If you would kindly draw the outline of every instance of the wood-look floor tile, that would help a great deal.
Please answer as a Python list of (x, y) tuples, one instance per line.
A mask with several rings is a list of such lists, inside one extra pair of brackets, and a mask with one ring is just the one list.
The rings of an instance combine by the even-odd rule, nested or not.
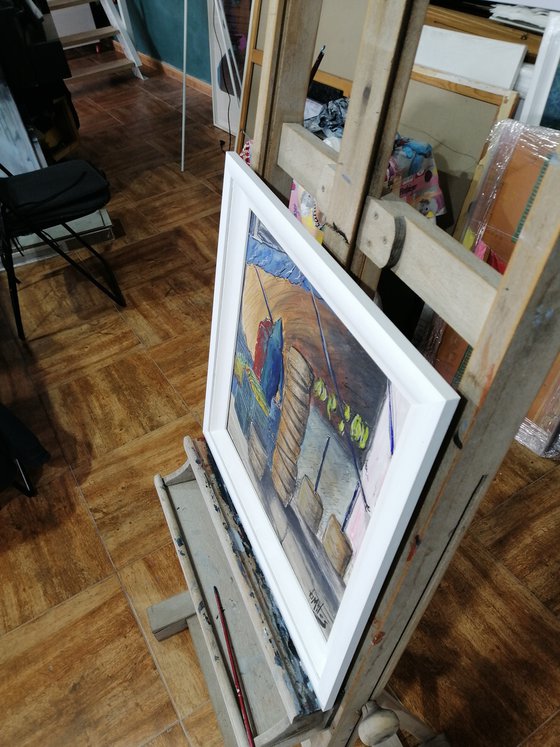
[(560, 710), (558, 710), (554, 716), (548, 720), (536, 731), (525, 740), (519, 747), (557, 747), (560, 742)]
[(209, 696), (204, 678), (199, 666), (189, 632), (185, 631), (160, 642), (155, 639), (150, 631), (146, 608), (186, 590), (186, 585), (171, 540), (169, 543), (120, 571), (121, 580), (150, 643), (151, 650), (157, 661), (161, 673), (168, 687), (176, 708), (182, 719), (209, 701)]
[(0, 340), (0, 401), (8, 407), (21, 400), (25, 400), (34, 396), (36, 391), (31, 379), (28, 377), (23, 354), (23, 349), (21, 343), (11, 338), (11, 332), (3, 325)]
[[(191, 160), (201, 151), (213, 151), (217, 153), (222, 153), (222, 143), (228, 144), (228, 137), (223, 131), (211, 126), (187, 119), (185, 131), (185, 166), (186, 170)], [(153, 132), (149, 137), (149, 143), (165, 153), (176, 162), (180, 163), (182, 151), (182, 131), (180, 126), (175, 126)]]
[[(96, 166), (100, 167), (100, 159), (109, 160), (112, 155), (116, 154), (128, 145), (127, 128), (123, 125), (108, 125), (93, 132), (86, 130), (80, 133), (80, 140), (78, 146), (77, 153), (80, 157), (89, 158)], [(125, 167), (131, 166), (126, 164)]]
[(161, 195), (179, 189), (194, 187), (198, 181), (189, 172), (181, 172), (178, 163), (166, 163), (152, 169), (146, 169), (141, 162), (133, 165), (130, 169), (118, 173), (112, 184), (113, 189), (118, 186), (119, 191), (124, 193), (128, 199), (134, 202), (138, 200)]
[(159, 231), (151, 219), (150, 213), (140, 209), (121, 193), (112, 201), (107, 208), (114, 227), (115, 237), (110, 245), (111, 253), (107, 257), (120, 284), (119, 271), (113, 267), (112, 254), (121, 248), (153, 236)]
[(504, 460), (479, 508), (478, 514), (485, 514), (493, 510), (502, 502), (555, 467), (557, 462), (537, 456), (527, 448), (514, 440)]
[(142, 163), (145, 168), (155, 168), (167, 162), (168, 157), (155, 147), (151, 145), (142, 138), (130, 139), (130, 134), (129, 127), (126, 127), (126, 140), (119, 149), (115, 148), (108, 151), (102, 150), (96, 151), (96, 158), (95, 165), (101, 168), (106, 172), (109, 182), (120, 172), (129, 168), (131, 163)]
[(37, 388), (44, 392), (47, 388), (60, 386), (97, 367), (101, 367), (119, 360), (139, 347), (139, 340), (117, 311), (113, 308), (110, 312), (60, 330), (55, 333), (29, 339), (27, 345), (27, 364), (28, 370)]
[(160, 127), (162, 122), (166, 122), (168, 115), (172, 114), (173, 118), (180, 122), (180, 117), (178, 113), (174, 108), (161, 99), (151, 96), (137, 96), (128, 98), (122, 102), (114, 102), (111, 108), (111, 112), (114, 117), (129, 128), (133, 127), (138, 124), (144, 127), (144, 134), (152, 131), (154, 127)]
[(173, 277), (180, 270), (188, 269), (194, 274), (196, 270), (190, 263), (181, 248), (185, 243), (184, 236), (179, 229), (171, 229), (138, 241), (128, 242), (124, 246), (114, 247), (111, 254), (111, 265), (127, 300), (127, 308), (130, 303), (130, 299), (127, 292), (130, 288), (152, 282), (162, 278)]
[(122, 105), (127, 101), (144, 97), (142, 92), (144, 81), (133, 79), (131, 81), (130, 73), (122, 76), (116, 76), (109, 80), (104, 81), (104, 85), (99, 85), (99, 80), (66, 81), (74, 94), (73, 98), (78, 106), (82, 97), (86, 97), (94, 102), (103, 109), (110, 111), (116, 106)]
[(84, 96), (80, 98), (78, 102), (75, 102), (75, 106), (80, 122), (80, 127), (91, 133), (117, 126), (121, 124), (118, 119), (114, 117), (108, 109), (102, 107), (92, 99)]
[(215, 713), (210, 702), (209, 702), (183, 721), (191, 744), (195, 747), (223, 747), (223, 738), (220, 731)]
[(186, 164), (186, 169), (192, 174), (199, 177), (207, 178), (219, 174), (223, 174), (225, 154), (216, 148), (208, 151), (194, 153), (188, 160)]
[(175, 225), (186, 223), (192, 220), (196, 220), (220, 211), (220, 198), (211, 190), (203, 184), (198, 183), (195, 187), (184, 189), (173, 193), (138, 201), (136, 209), (149, 213), (151, 222), (160, 230)]
[[(27, 265), (18, 270), (19, 287), (18, 295), (27, 342), (61, 331), (67, 330), (81, 322), (87, 322), (116, 308), (113, 302), (74, 268), (58, 256), (47, 260)], [(98, 272), (97, 263), (85, 258), (83, 250), (74, 250), (71, 257), (81, 263), (99, 279), (103, 281), (102, 275)], [(109, 257), (110, 252), (105, 248)]]
[(192, 89), (188, 89), (187, 94), (187, 117), (191, 119), (205, 123), (209, 123), (212, 122), (213, 115), (212, 108), (212, 97), (200, 91)]
[(453, 747), (480, 745), (507, 747), (518, 744), (556, 711), (560, 697), (560, 671), (556, 665), (560, 652), (560, 622), (478, 543), (467, 538), (463, 542), (396, 669), (390, 684), (407, 708), (438, 730), (445, 731)]
[(198, 418), (201, 423), (203, 418), (208, 365), (209, 345), (209, 321), (206, 326), (199, 325), (199, 332), (194, 328), (191, 332), (151, 348), (150, 352), (166, 377), (179, 393), (190, 409)]
[[(182, 95), (183, 89), (182, 82), (168, 76), (155, 75), (148, 73), (148, 77), (143, 82), (143, 91), (148, 93), (151, 96), (174, 106), (182, 105)], [(193, 93), (197, 93), (191, 87), (187, 85), (186, 94), (188, 104)]]
[(85, 745), (100, 747), (140, 747), (176, 721), (177, 717), (117, 580), (113, 577), (80, 594), (17, 631), (0, 638), (0, 695), (3, 713), (1, 729), (3, 745), (55, 746), (59, 747)]
[(529, 589), (555, 614), (560, 615), (560, 546), (558, 529), (560, 525), (560, 464), (538, 480), (500, 504), (496, 509), (476, 521), (472, 530), (479, 541)]
[(144, 747), (191, 747), (187, 739), (180, 723), (177, 723), (154, 739), (149, 741)]
[(51, 388), (44, 393), (43, 399), (67, 462), (72, 466), (77, 466), (82, 460), (86, 462), (183, 416), (186, 412), (185, 406), (159, 369), (145, 353), (133, 353), (117, 360), (109, 365), (78, 377), (57, 387)]
[(153, 479), (156, 472), (165, 475), (177, 469), (185, 460), (183, 438), (187, 435), (194, 437), (200, 436), (200, 425), (188, 415), (137, 439), (96, 459), (87, 467), (78, 467), (75, 471), (76, 478), (89, 506), (103, 541), (115, 565), (120, 567), (145, 555), (169, 540), (169, 533), (155, 489)]
[[(178, 157), (166, 146), (170, 143), (180, 143), (182, 126), (180, 110), (155, 99), (158, 106), (166, 107), (166, 114), (155, 114), (141, 117), (127, 125), (130, 136), (136, 140), (142, 140), (148, 145), (157, 149), (169, 160), (171, 155), (174, 160), (179, 161)], [(160, 147), (159, 142), (163, 142), (163, 147)], [(145, 129), (148, 123), (150, 128)]]
[[(18, 400), (10, 404), (9, 411), (18, 418), (24, 426), (30, 430), (50, 456), (47, 462), (41, 465), (31, 465), (23, 460), (29, 478), (37, 490), (42, 491), (50, 481), (66, 472), (68, 466), (65, 460), (55, 432), (42, 402), (38, 395)], [(20, 495), (18, 490), (12, 489), (9, 496), (10, 500)], [(2, 505), (2, 497), (6, 497), (3, 493), (0, 497), (0, 505)]]
[(47, 487), (32, 498), (20, 497), (11, 501), (0, 510), (0, 633), (12, 630), (109, 575), (113, 569), (97, 533), (94, 524), (69, 470), (65, 474), (50, 481)]
[[(212, 286), (214, 272), (193, 274), (192, 266), (182, 271), (132, 289), (127, 292), (129, 303), (122, 315), (145, 346), (150, 347), (183, 334), (187, 331), (194, 336), (207, 332), (211, 311), (210, 295), (208, 288)], [(190, 356), (182, 362), (186, 372), (189, 368), (192, 360)]]
[[(180, 245), (181, 250), (198, 270), (210, 266), (215, 267), (218, 242), (220, 219), (220, 214), (216, 212), (199, 220), (193, 220), (176, 228), (181, 234), (183, 239)], [(213, 290), (209, 293), (213, 297)]]
[(223, 187), (223, 170), (212, 174), (204, 180), (214, 191), (221, 195)]

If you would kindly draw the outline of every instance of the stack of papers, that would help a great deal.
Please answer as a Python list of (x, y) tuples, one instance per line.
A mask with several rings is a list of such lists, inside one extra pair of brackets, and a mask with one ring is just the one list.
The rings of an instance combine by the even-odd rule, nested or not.
[(541, 7), (528, 7), (519, 5), (497, 4), (491, 6), (490, 19), (538, 33), (543, 33), (547, 24), (550, 10), (560, 10), (560, 2), (549, 0), (544, 0)]

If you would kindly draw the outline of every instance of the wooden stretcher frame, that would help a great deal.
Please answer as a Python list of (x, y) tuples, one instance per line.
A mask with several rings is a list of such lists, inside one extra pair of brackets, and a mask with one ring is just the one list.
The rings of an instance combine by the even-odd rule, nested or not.
[[(501, 88), (482, 83), (476, 84), (467, 79), (414, 64), (410, 76), (410, 80), (447, 91), (451, 96), (455, 95), (482, 102), (497, 107), (494, 123), (513, 116), (519, 101), (519, 95), (516, 91)], [(247, 137), (247, 124), (252, 93), (252, 84), (255, 67), (263, 67), (264, 51), (256, 47), (259, 27), (261, 23), (261, 0), (255, 0), (248, 39), (245, 74), (240, 111), (239, 133), (236, 142), (236, 152), (241, 153)], [(340, 90), (344, 96), (352, 96), (352, 80), (320, 70), (314, 76), (315, 81)], [(377, 273), (372, 268), (368, 260), (361, 256), (361, 263), (368, 266), (370, 279), (375, 280)], [(475, 173), (468, 196), (472, 196), (474, 183), (479, 175)], [(465, 205), (463, 205), (457, 223), (462, 222)], [(425, 22), (429, 22), (430, 8), (429, 10)], [(482, 149), (477, 158), (482, 155)]]
[(293, 177), (317, 198), (329, 224), (324, 243), (341, 264), (363, 281), (367, 274), (366, 258), (375, 268), (386, 264), (395, 236), (395, 216), (401, 218), (407, 228), (401, 259), (392, 270), (473, 346), (473, 353), (459, 391), (464, 399), (452, 431), (425, 488), (420, 508), (409, 525), (388, 580), (371, 618), (343, 687), (329, 726), (310, 739), (312, 747), (354, 745), (361, 706), (381, 693), (437, 587), (531, 403), (556, 356), (560, 342), (560, 226), (556, 206), (560, 183), (560, 154), (552, 157), (518, 242), (518, 248), (503, 277), (470, 254), (464, 247), (405, 204), (378, 200), (427, 7), (427, 0), (369, 1), (345, 131), (338, 157), (301, 126), (304, 105), (321, 9), (321, 0), (271, 0), (267, 24), (252, 160), (253, 169), (278, 192), (286, 196)]

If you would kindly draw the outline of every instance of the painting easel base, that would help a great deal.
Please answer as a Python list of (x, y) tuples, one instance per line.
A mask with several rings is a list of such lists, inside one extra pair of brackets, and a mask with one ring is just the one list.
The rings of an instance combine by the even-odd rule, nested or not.
[[(273, 745), (288, 747), (300, 743), (326, 727), (330, 714), (320, 710), (298, 658), (289, 641), (285, 627), (227, 497), (222, 491), (220, 477), (215, 471), (205, 441), (186, 438), (184, 442), (187, 460), (177, 471), (165, 477), (156, 476), (155, 484), (185, 579), (188, 590), (150, 607), (148, 613), (152, 631), (158, 641), (188, 629), (203, 671), (226, 746), (245, 745), (247, 739), (231, 679), (222, 631), (217, 621), (213, 589), (215, 585), (220, 592), (246, 699), (250, 709), (255, 743), (258, 747)], [(381, 737), (379, 714), (381, 708), (385, 716), (380, 719), (384, 729), (387, 719), (394, 727), (394, 740), (398, 726), (414, 734), (426, 743), (437, 736), (431, 730), (405, 711), (397, 700), (386, 694), (377, 703), (364, 705), (363, 736), (366, 744), (378, 744)], [(434, 747), (445, 747), (445, 743), (432, 742)]]

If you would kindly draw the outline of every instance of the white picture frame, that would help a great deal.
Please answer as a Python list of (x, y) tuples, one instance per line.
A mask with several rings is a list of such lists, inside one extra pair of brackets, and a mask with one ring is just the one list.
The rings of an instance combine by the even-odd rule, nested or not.
[[(332, 707), (350, 662), (451, 421), (460, 398), (389, 321), (382, 312), (238, 156), (229, 152), (226, 157), (203, 433), (323, 710)], [(299, 439), (297, 471), (305, 461), (305, 476), (292, 478), (293, 494), (285, 486), (285, 464), (295, 471), (285, 440), (295, 402), (304, 412), (293, 420), (304, 433)], [(325, 507), (332, 498), (332, 512), (325, 520), (321, 482), (326, 479)], [(268, 315), (255, 331), (260, 306)], [(278, 431), (270, 437), (273, 419)], [(327, 432), (325, 447), (317, 448)], [(281, 370), (280, 379), (269, 373)], [(322, 515), (316, 524), (317, 505)]]

